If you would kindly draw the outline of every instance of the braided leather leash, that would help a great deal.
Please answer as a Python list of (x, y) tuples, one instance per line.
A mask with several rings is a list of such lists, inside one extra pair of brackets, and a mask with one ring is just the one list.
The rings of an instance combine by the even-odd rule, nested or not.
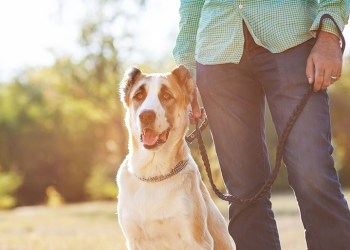
[[(264, 184), (259, 190), (256, 194), (250, 197), (239, 197), (233, 194), (226, 193), (222, 193), (216, 186), (213, 180), (212, 173), (208, 156), (205, 147), (201, 132), (205, 128), (209, 121), (205, 120), (200, 126), (198, 120), (196, 120), (196, 130), (188, 136), (186, 136), (186, 141), (190, 143), (196, 138), (197, 138), (199, 148), (202, 159), (211, 185), (213, 190), (217, 196), (221, 199), (229, 202), (244, 203), (252, 203), (257, 201), (265, 197), (270, 190), (272, 186), (278, 175), (280, 169), (283, 156), (284, 149), (289, 135), (295, 123), (302, 112), (308, 101), (313, 92), (313, 86), (312, 84), (309, 90), (302, 98), (294, 110), (287, 123), (282, 133), (277, 149), (275, 163), (274, 167), (271, 174)], [(335, 25), (341, 37), (341, 47), (342, 53), (344, 53), (345, 47), (345, 40), (340, 29), (331, 15), (326, 14), (321, 17), (320, 22), (320, 26), (317, 32), (317, 37), (322, 27), (323, 20), (327, 18), (331, 19)]]

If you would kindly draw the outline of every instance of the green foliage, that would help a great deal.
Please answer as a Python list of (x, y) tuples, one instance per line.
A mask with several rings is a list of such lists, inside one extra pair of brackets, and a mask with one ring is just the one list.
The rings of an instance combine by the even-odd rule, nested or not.
[[(116, 38), (110, 32), (116, 21), (123, 18), (123, 13), (116, 7), (120, 1), (101, 0), (92, 0), (87, 3), (87, 14), (86, 19), (82, 20), (81, 35), (79, 42), (84, 55), (80, 60), (74, 60), (68, 56), (57, 58), (55, 63), (49, 67), (28, 70), (6, 85), (0, 85), (0, 165), (6, 166), (5, 171), (18, 170), (23, 176), (23, 182), (16, 193), (19, 205), (25, 205), (42, 203), (46, 201), (45, 190), (51, 186), (55, 187), (67, 202), (86, 200), (92, 193), (84, 188), (97, 181), (92, 176), (100, 178), (106, 173), (99, 174), (91, 173), (93, 166), (102, 165), (110, 170), (109, 175), (114, 177), (118, 165), (125, 156), (127, 148), (127, 134), (124, 127), (122, 104), (118, 101), (117, 92), (121, 66), (118, 60), (118, 50), (116, 46)], [(107, 191), (103, 191), (103, 195), (91, 195), (94, 197), (106, 197)], [(115, 143), (115, 147), (107, 146)]]
[(92, 169), (90, 176), (87, 181), (86, 186), (86, 190), (89, 196), (92, 200), (115, 200), (117, 196), (117, 192), (118, 192), (116, 183), (113, 175), (109, 174), (107, 170), (101, 166), (98, 166)]
[[(84, 63), (75, 64), (68, 58), (58, 60), (52, 67), (27, 72), (21, 80), (2, 87), (0, 103), (0, 164), (9, 168), (16, 167), (24, 176), (23, 183), (18, 191), (19, 204), (30, 204), (41, 203), (45, 201), (45, 191), (48, 186), (55, 186), (64, 197), (67, 202), (85, 200), (87, 196), (85, 186), (93, 165), (100, 163), (116, 170), (118, 164), (126, 153), (127, 135), (124, 131), (121, 103), (116, 102), (116, 84), (120, 79), (113, 68), (105, 67), (103, 73), (103, 81), (99, 81), (101, 75), (97, 76), (94, 72), (85, 68)], [(119, 147), (110, 148), (106, 146), (108, 142), (117, 142)]]
[(0, 172), (0, 209), (6, 209), (14, 207), (17, 203), (17, 200), (15, 194), (20, 185), (21, 185), (22, 179), (19, 175), (14, 172)]
[(47, 198), (46, 205), (50, 207), (58, 207), (64, 204), (65, 202), (64, 198), (62, 196), (53, 186), (49, 186), (46, 190), (46, 194)]

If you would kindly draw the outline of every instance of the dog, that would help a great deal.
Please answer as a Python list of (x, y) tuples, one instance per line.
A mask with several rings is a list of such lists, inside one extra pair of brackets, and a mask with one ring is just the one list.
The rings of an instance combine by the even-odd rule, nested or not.
[(181, 64), (169, 73), (159, 74), (145, 74), (139, 69), (134, 67), (126, 72), (120, 86), (120, 93), (121, 99), (127, 111), (125, 119), (129, 134), (129, 152), (119, 169), (117, 175), (117, 182), (119, 190), (118, 199), (118, 220), (127, 241), (127, 248), (131, 250), (140, 249), (150, 250), (181, 249), (207, 249), (224, 250), (233, 248), (225, 220), (211, 198), (202, 180), (197, 166), (190, 153), (189, 148), (185, 141), (185, 135), (188, 130), (190, 106), (194, 84), (189, 71)]

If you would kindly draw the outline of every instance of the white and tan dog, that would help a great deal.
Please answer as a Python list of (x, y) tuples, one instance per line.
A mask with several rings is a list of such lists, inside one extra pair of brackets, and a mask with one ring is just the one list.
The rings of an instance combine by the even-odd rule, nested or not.
[(130, 136), (129, 143), (129, 154), (122, 164), (118, 172), (117, 181), (119, 189), (118, 204), (118, 219), (127, 240), (128, 249), (162, 250), (169, 249), (183, 250), (206, 249), (213, 249), (220, 250), (233, 249), (224, 219), (212, 200), (202, 180), (196, 164), (191, 155), (184, 138), (188, 128), (189, 121), (188, 117), (192, 92), (194, 84), (187, 69), (183, 66), (179, 66), (170, 73), (164, 74), (144, 74), (138, 68), (133, 68), (126, 73), (121, 84), (121, 98), (127, 110), (126, 121)]

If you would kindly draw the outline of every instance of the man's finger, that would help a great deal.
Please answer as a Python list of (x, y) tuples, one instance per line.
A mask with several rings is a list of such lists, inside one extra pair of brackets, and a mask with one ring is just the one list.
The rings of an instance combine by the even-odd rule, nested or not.
[(332, 72), (331, 79), (332, 77), (331, 81), (331, 84), (335, 83), (337, 81), (341, 78), (342, 66), (341, 62), (338, 66), (337, 64), (337, 69)]
[(332, 77), (332, 70), (325, 70), (324, 72), (324, 76), (323, 83), (321, 87), (321, 89), (325, 89), (329, 87), (331, 85)]
[(330, 81), (330, 84), (332, 84), (336, 82), (339, 78), (339, 73), (337, 72), (333, 73), (335, 72), (333, 70), (330, 79), (331, 77)]
[(196, 86), (193, 91), (193, 98), (191, 104), (192, 109), (192, 113), (194, 117), (195, 118), (199, 119), (201, 117), (201, 113), (198, 101), (198, 90)]
[(342, 63), (339, 64), (339, 69), (338, 74), (337, 75), (339, 80), (341, 78), (342, 70)]
[(325, 71), (323, 67), (317, 67), (316, 65), (315, 73), (314, 90), (314, 92), (319, 92), (317, 91), (321, 90), (323, 84), (324, 78), (324, 71)]
[(205, 110), (202, 106), (202, 108), (200, 108), (201, 115), (200, 120), (202, 120), (206, 118), (207, 117), (206, 114)]
[(315, 76), (314, 69), (314, 63), (312, 57), (313, 56), (309, 56), (307, 60), (306, 69), (306, 74), (308, 81), (309, 84), (312, 84), (314, 81), (314, 74)]

